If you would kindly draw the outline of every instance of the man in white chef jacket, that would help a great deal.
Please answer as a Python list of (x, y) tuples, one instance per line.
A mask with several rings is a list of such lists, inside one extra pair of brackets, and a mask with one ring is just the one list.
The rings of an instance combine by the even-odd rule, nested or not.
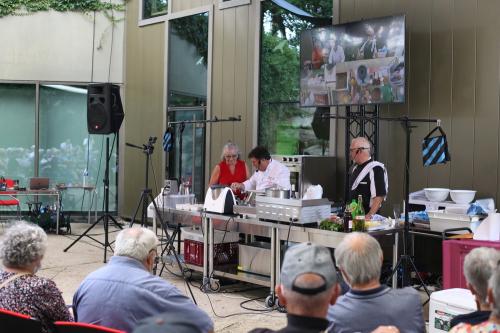
[(249, 179), (242, 183), (232, 183), (230, 187), (234, 190), (239, 190), (243, 191), (248, 190), (255, 190), (262, 191), (269, 188), (285, 189), (286, 190), (291, 188), (290, 177), (290, 171), (286, 166), (277, 161), (272, 159), (270, 153), (265, 147), (257, 146), (251, 150), (248, 156), (253, 166), (256, 170), (254, 174)]

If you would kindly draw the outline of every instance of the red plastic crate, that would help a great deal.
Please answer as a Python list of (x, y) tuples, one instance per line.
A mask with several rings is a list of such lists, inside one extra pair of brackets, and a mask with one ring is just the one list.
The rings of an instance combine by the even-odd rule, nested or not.
[[(230, 243), (226, 243), (214, 244), (214, 265), (237, 264), (238, 260), (238, 251), (239, 247), (237, 242), (232, 242)], [(198, 266), (203, 266), (203, 253), (204, 255), (203, 246), (203, 242), (193, 241), (195, 240), (184, 239), (184, 259), (186, 263), (191, 264)]]
[(466, 280), (463, 274), (463, 265), (465, 256), (473, 249), (479, 247), (491, 247), (500, 250), (500, 242), (494, 241), (463, 240), (462, 240), (445, 240), (442, 242), (443, 252), (443, 289), (458, 288), (467, 289)]

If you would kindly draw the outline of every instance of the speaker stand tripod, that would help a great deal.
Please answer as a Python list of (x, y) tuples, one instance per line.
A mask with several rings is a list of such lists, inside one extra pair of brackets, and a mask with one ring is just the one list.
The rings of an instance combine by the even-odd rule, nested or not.
[[(109, 136), (106, 139), (106, 163), (104, 176), (103, 180), (104, 186), (104, 199), (105, 207), (104, 214), (98, 219), (82, 234), (66, 248), (62, 251), (66, 252), (75, 244), (81, 239), (85, 236), (100, 244), (104, 247), (104, 258), (103, 262), (106, 263), (107, 261), (107, 253), (108, 247), (112, 252), (113, 250), (111, 246), (114, 242), (109, 242), (109, 223), (110, 219), (120, 230), (122, 227), (109, 213), (109, 161), (110, 157), (109, 150)], [(88, 234), (90, 230), (94, 228), (100, 221), (103, 221), (104, 233), (104, 242), (102, 242), (93, 237)]]
[(410, 139), (411, 129), (415, 127), (411, 125), (411, 121), (431, 122), (435, 122), (430, 120), (413, 120), (406, 117), (403, 117), (401, 122), (405, 131), (406, 146), (405, 163), (405, 200), (404, 204), (405, 214), (403, 234), (403, 252), (387, 281), (388, 282), (397, 271), (402, 267), (402, 285), (403, 287), (411, 285), (411, 279), (410, 275), (413, 270), (419, 282), (419, 286), (424, 288), (428, 298), (424, 305), (430, 300), (430, 292), (424, 282), (416, 266), (412, 257), (409, 253), (410, 230), (409, 213), (409, 184), (410, 152)]
[[(134, 223), (140, 208), (142, 205), (141, 220), (141, 226), (145, 228), (147, 220), (147, 214), (149, 199), (153, 205), (156, 216), (159, 220), (166, 239), (165, 249), (162, 251), (162, 255), (168, 248), (168, 253), (173, 252), (176, 262), (189, 291), (194, 303), (197, 305), (197, 303), (189, 283), (178, 255), (176, 253), (174, 244), (176, 232), (170, 236), (167, 224), (163, 219), (162, 215), (152, 194), (152, 190), (148, 188), (150, 156), (154, 150), (154, 144), (156, 141), (156, 137), (150, 137), (147, 144), (142, 147), (132, 144), (126, 143), (127, 146), (142, 150), (146, 154), (145, 187), (141, 192), (141, 193), (137, 207), (129, 226), (132, 227)], [(158, 260), (155, 262), (154, 272), (156, 272)], [(154, 230), (155, 234), (156, 230)]]

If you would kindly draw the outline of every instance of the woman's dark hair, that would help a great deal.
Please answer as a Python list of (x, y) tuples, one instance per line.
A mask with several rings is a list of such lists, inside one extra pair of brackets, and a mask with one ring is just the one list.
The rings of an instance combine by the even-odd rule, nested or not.
[(271, 156), (269, 152), (266, 147), (261, 146), (257, 146), (250, 151), (248, 155), (248, 158), (254, 158), (258, 160), (263, 160), (261, 159), (270, 160), (271, 158)]

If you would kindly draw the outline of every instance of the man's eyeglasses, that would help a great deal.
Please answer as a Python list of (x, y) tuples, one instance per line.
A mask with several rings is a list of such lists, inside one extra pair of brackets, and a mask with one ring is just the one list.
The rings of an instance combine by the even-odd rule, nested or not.
[(359, 150), (361, 150), (370, 149), (366, 147), (358, 147), (356, 148), (351, 148), (349, 149), (350, 151), (351, 152)]
[(238, 157), (238, 155), (236, 154), (232, 154), (234, 155), (225, 155), (223, 156), (227, 159), (231, 159), (232, 158), (234, 159)]

